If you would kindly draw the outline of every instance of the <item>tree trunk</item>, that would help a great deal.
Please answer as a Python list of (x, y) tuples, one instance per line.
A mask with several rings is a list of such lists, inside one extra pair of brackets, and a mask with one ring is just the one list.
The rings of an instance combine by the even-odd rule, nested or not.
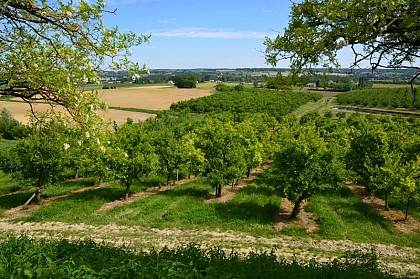
[(385, 201), (384, 199), (385, 205), (384, 204), (385, 207), (384, 208), (387, 212), (389, 209), (388, 194), (388, 192), (386, 192), (385, 195)]
[(292, 212), (290, 216), (290, 219), (297, 219), (297, 217), (300, 211), (300, 207), (301, 203), (304, 199), (304, 196), (303, 195), (298, 198), (298, 199), (294, 204), (294, 206)]
[(247, 171), (247, 178), (249, 178), (250, 177), (251, 169), (252, 168), (248, 168)]
[(128, 199), (131, 187), (131, 184), (129, 183), (126, 184), (126, 189), (124, 199), (126, 200)]
[(166, 182), (167, 186), (170, 186), (170, 182), (171, 174), (172, 171), (170, 167), (169, 162), (168, 160), (165, 160), (165, 163), (167, 174)]
[(408, 218), (408, 213), (410, 202), (410, 197), (409, 199), (408, 197), (407, 202), (405, 213), (405, 219), (403, 220), (407, 220)]
[(170, 172), (168, 172), (166, 180), (166, 185), (169, 186), (170, 186), (171, 179), (171, 175)]
[(216, 186), (216, 197), (221, 197), (222, 193), (222, 186)]
[(35, 193), (35, 202), (36, 204), (40, 204), (41, 200), (41, 198), (43, 187), (43, 178), (41, 177), (38, 178), (37, 189)]
[(77, 179), (79, 178), (80, 169), (78, 168), (76, 168), (75, 173), (75, 174), (74, 178)]

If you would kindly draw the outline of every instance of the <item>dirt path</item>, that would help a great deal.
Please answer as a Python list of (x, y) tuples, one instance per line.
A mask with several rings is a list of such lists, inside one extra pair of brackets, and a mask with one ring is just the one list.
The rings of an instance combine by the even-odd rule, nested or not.
[(350, 184), (349, 187), (352, 192), (357, 195), (367, 204), (381, 215), (385, 219), (391, 222), (397, 230), (406, 233), (420, 233), (420, 221), (414, 217), (408, 216), (408, 220), (405, 220), (405, 213), (400, 210), (392, 208), (388, 210), (384, 209), (385, 204), (384, 200), (377, 197), (371, 196), (368, 195), (364, 186)]
[(57, 222), (35, 223), (12, 223), (0, 219), (0, 236), (25, 234), (31, 237), (40, 238), (65, 238), (73, 240), (88, 239), (113, 245), (147, 249), (153, 247), (158, 248), (178, 246), (193, 242), (203, 247), (211, 247), (218, 246), (230, 252), (232, 248), (239, 253), (245, 254), (253, 251), (270, 252), (273, 248), (278, 257), (289, 259), (295, 257), (299, 260), (315, 259), (321, 262), (327, 261), (334, 257), (343, 255), (347, 252), (356, 250), (369, 251), (373, 248), (379, 255), (381, 265), (388, 270), (397, 273), (408, 273), (415, 277), (420, 275), (420, 248), (401, 247), (393, 245), (373, 244), (356, 243), (349, 241), (335, 241), (308, 239), (302, 240), (296, 240), (286, 236), (269, 238), (249, 235), (244, 233), (202, 230), (163, 229), (121, 226), (113, 225), (97, 226), (82, 224), (70, 224)]

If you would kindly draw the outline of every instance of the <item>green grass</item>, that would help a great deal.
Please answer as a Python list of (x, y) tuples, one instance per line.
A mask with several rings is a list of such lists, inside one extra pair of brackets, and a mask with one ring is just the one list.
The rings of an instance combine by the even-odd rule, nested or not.
[(310, 101), (307, 103), (302, 105), (292, 112), (290, 113), (293, 115), (299, 118), (303, 116), (308, 113), (315, 111), (325, 110), (328, 106), (328, 101), (327, 103), (326, 99), (322, 98), (322, 99), (315, 101)]
[[(121, 198), (124, 191), (123, 187), (119, 185), (114, 185), (78, 194), (64, 200), (58, 201), (35, 212), (33, 216), (27, 219), (31, 221), (60, 221), (74, 223), (81, 222), (93, 224), (107, 224), (112, 222), (122, 225), (152, 227), (173, 227), (191, 229), (219, 229), (245, 231), (256, 234), (260, 233), (264, 234), (273, 233), (271, 229), (271, 223), (280, 203), (280, 198), (273, 194), (273, 189), (265, 185), (258, 185), (250, 186), (242, 190), (231, 200), (225, 203), (205, 202), (209, 196), (211, 189), (203, 177), (191, 182), (137, 201), (113, 209), (106, 212), (96, 212), (104, 204)], [(146, 187), (137, 184), (137, 188), (133, 192), (140, 191)]]
[(198, 89), (199, 88), (214, 88), (217, 84), (213, 82), (203, 82), (199, 83), (196, 85)]
[[(13, 181), (9, 175), (5, 175), (0, 170), (0, 216), (7, 210), (24, 204), (32, 195), (36, 191), (36, 187), (32, 186), (28, 186), (20, 185), (15, 181)], [(86, 179), (72, 180), (45, 186), (42, 197), (47, 198), (64, 195), (70, 192), (84, 187), (91, 186), (94, 184), (95, 180), (94, 178), (84, 178)]]
[(396, 230), (391, 223), (385, 220), (377, 213), (351, 192), (348, 188), (343, 187), (336, 191), (326, 192), (312, 197), (306, 209), (314, 213), (319, 220), (320, 229), (318, 233), (322, 238), (337, 240), (348, 239), (356, 242), (371, 243), (390, 243), (415, 247), (420, 247), (420, 235), (416, 234), (408, 234), (402, 233)]
[(0, 101), (6, 101), (16, 97), (12, 96), (0, 96)]
[(17, 191), (20, 189), (19, 185), (15, 182), (14, 182), (10, 176), (5, 174), (0, 170), (0, 196)]
[[(111, 223), (112, 219), (102, 219), (109, 217), (102, 214), (97, 214), (96, 212), (103, 204), (117, 200), (122, 198), (124, 195), (125, 188), (118, 183), (110, 185), (76, 194), (62, 200), (57, 201), (36, 211), (31, 217), (27, 218), (28, 221), (59, 221), (73, 223), (78, 223), (82, 222), (86, 223), (100, 223), (104, 224)], [(147, 186), (145, 185), (132, 185), (132, 193), (134, 193), (145, 190)]]
[(67, 240), (35, 240), (24, 236), (19, 238), (9, 237), (0, 243), (0, 278), (7, 278), (359, 278), (363, 279), (384, 278), (398, 278), (381, 270), (378, 264), (377, 257), (374, 253), (353, 253), (342, 257), (338, 260), (332, 260), (322, 263), (313, 262), (307, 263), (301, 263), (295, 260), (291, 261), (277, 258), (275, 254), (251, 251), (248, 255), (243, 256), (234, 251), (226, 252), (219, 247), (201, 248), (194, 244), (172, 248), (154, 249), (150, 251), (132, 251), (128, 249), (108, 246), (88, 240), (75, 242), (71, 242)]
[[(258, 177), (253, 183), (242, 189), (230, 200), (223, 203), (219, 203), (211, 199), (213, 191), (204, 177), (139, 200), (119, 206), (107, 211), (97, 211), (105, 204), (122, 198), (124, 193), (124, 187), (117, 183), (100, 188), (76, 194), (65, 199), (56, 201), (34, 212), (32, 216), (24, 219), (28, 221), (54, 221), (100, 225), (115, 223), (119, 225), (140, 226), (147, 228), (174, 228), (198, 230), (229, 230), (243, 232), (260, 236), (272, 236), (282, 234), (300, 238), (310, 236), (323, 239), (340, 240), (350, 240), (356, 242), (393, 244), (416, 247), (420, 247), (420, 235), (407, 234), (396, 231), (392, 224), (385, 220), (348, 189), (344, 187), (332, 192), (326, 192), (313, 196), (306, 209), (314, 213), (319, 222), (320, 230), (313, 234), (307, 233), (304, 229), (297, 226), (288, 227), (280, 232), (274, 229), (272, 225), (279, 208), (281, 199), (272, 187), (271, 172), (268, 170)], [(94, 180), (77, 180), (62, 183), (55, 187), (51, 186), (44, 191), (45, 197), (59, 196), (78, 188), (92, 185)], [(26, 190), (7, 196), (0, 196), (0, 209), (4, 210), (22, 204), (32, 193), (33, 189)], [(151, 186), (160, 185), (156, 179), (133, 185), (132, 193), (140, 192)]]
[(122, 225), (137, 225), (152, 227), (172, 227), (192, 229), (218, 229), (244, 231), (256, 234), (261, 233), (265, 233), (269, 230), (274, 215), (278, 209), (280, 198), (272, 193), (272, 189), (261, 186), (250, 186), (245, 188), (241, 191), (231, 200), (225, 203), (209, 202), (204, 201), (209, 194), (210, 186), (202, 179), (198, 180), (151, 197), (111, 211), (110, 214), (118, 218), (118, 223)]
[(19, 141), (17, 140), (5, 140), (0, 138), (0, 149), (3, 149), (12, 147), (18, 144)]

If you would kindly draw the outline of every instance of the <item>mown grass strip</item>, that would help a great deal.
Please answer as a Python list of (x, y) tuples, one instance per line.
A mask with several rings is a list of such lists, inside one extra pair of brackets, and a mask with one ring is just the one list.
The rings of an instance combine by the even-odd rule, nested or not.
[(370, 243), (382, 243), (393, 244), (416, 247), (420, 247), (420, 236), (417, 234), (406, 234), (398, 231), (393, 227), (391, 223), (385, 220), (376, 212), (363, 202), (360, 198), (356, 196), (346, 187), (342, 187), (338, 191), (326, 192), (316, 195), (312, 197), (306, 209), (316, 214), (319, 222), (320, 229), (318, 233), (322, 238), (336, 240), (347, 239), (355, 242)]
[(262, 189), (262, 186), (250, 186), (243, 189), (231, 200), (224, 203), (212, 202), (206, 202), (206, 198), (209, 196), (210, 186), (202, 179), (175, 188), (169, 191), (163, 192), (143, 200), (135, 202), (128, 206), (118, 208), (110, 212), (121, 225), (137, 225), (162, 228), (167, 227), (173, 227), (189, 229), (196, 229), (203, 228), (231, 230), (248, 232), (254, 234), (266, 234), (271, 232), (271, 223), (279, 207), (280, 199), (277, 195), (274, 195), (272, 189)]
[[(205, 202), (210, 193), (211, 189), (205, 179), (201, 178), (160, 193), (115, 208), (105, 212), (99, 212), (98, 209), (104, 204), (121, 198), (123, 193), (123, 187), (119, 185), (114, 185), (78, 194), (40, 209), (26, 220), (33, 221), (59, 221), (73, 223), (81, 222), (91, 224), (108, 224), (112, 222), (120, 225), (154, 227), (173, 227), (189, 229), (204, 228), (216, 228), (232, 230), (246, 231), (255, 234), (261, 233), (266, 235), (272, 233), (271, 223), (278, 209), (280, 198), (273, 193), (273, 189), (262, 186), (251, 186), (244, 189), (231, 200), (225, 203)], [(142, 186), (138, 184), (132, 192), (138, 192)]]

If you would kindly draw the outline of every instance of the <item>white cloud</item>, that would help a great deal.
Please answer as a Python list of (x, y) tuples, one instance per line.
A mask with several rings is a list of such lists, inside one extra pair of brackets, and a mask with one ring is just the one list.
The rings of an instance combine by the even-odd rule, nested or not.
[(170, 18), (162, 19), (158, 20), (157, 23), (162, 24), (169, 24), (174, 22), (177, 21), (177, 18), (173, 17), (174, 18)]
[(207, 38), (228, 39), (256, 39), (263, 38), (270, 34), (267, 34), (260, 32), (234, 31), (230, 30), (215, 30), (200, 28), (178, 28), (180, 29), (175, 29), (156, 32), (152, 32), (152, 37), (167, 37), (190, 38)]

